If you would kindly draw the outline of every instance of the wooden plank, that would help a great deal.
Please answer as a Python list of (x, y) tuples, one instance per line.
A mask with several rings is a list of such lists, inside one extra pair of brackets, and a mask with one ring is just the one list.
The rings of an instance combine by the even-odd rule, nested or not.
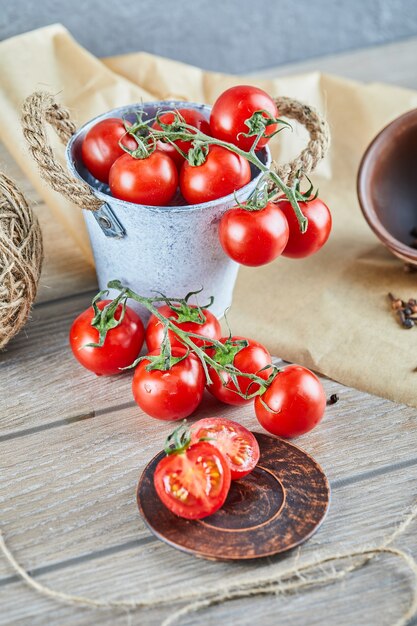
[[(134, 491), (140, 471), (160, 448), (174, 425), (153, 420), (133, 405), (116, 411), (104, 408), (96, 417), (66, 424), (64, 419), (54, 427), (27, 435), (3, 440), (0, 462), (0, 496), (2, 526), (31, 567), (51, 563), (143, 537), (143, 526), (139, 522), (134, 501)], [(417, 456), (415, 450), (416, 419), (414, 411), (340, 387), (331, 381), (324, 381), (328, 391), (340, 390), (341, 402), (327, 409), (327, 416), (320, 426), (297, 442), (320, 462), (332, 483), (342, 485), (381, 474), (380, 485), (391, 469), (417, 471)], [(207, 401), (197, 413), (198, 418), (214, 415), (223, 415), (239, 421), (252, 430), (260, 430), (250, 405), (244, 408), (221, 406), (208, 396)], [(63, 401), (61, 395), (52, 394), (58, 410)], [(126, 394), (121, 400), (131, 402), (130, 394)], [(0, 563), (0, 572), (4, 573), (4, 563)], [(366, 411), (375, 407), (375, 413)]]
[[(220, 580), (227, 582), (237, 576), (250, 573), (254, 576), (289, 566), (297, 560), (301, 563), (319, 550), (338, 551), (381, 540), (398, 521), (399, 512), (413, 501), (412, 491), (417, 477), (417, 466), (406, 470), (393, 471), (381, 494), (381, 477), (334, 488), (332, 509), (322, 528), (303, 548), (300, 554), (295, 551), (285, 559), (273, 558), (254, 563), (238, 564), (208, 562), (199, 560), (174, 550), (157, 541), (135, 545), (105, 553), (81, 557), (77, 563), (68, 563), (37, 574), (38, 579), (56, 589), (97, 598), (127, 598), (158, 592), (162, 594), (187, 590), (192, 579), (196, 587), (204, 589)], [(262, 624), (277, 624), (286, 616), (289, 624), (342, 624), (360, 626), (392, 624), (394, 617), (398, 617), (409, 592), (409, 582), (402, 568), (384, 556), (347, 582), (303, 595), (295, 599), (238, 601), (182, 621), (181, 625), (217, 623), (221, 616), (223, 623), (249, 624), (250, 619), (259, 619)], [(72, 608), (59, 608), (54, 602), (37, 598), (19, 582), (12, 582), (8, 579), (0, 585), (0, 602), (3, 608), (0, 624), (21, 624), (64, 623), (71, 618), (71, 624), (95, 623), (90, 613)], [(6, 536), (22, 563), (29, 567), (35, 567), (34, 559), (27, 556), (25, 547), (6, 527)], [(396, 544), (417, 556), (417, 536), (414, 524)], [(145, 619), (138, 619), (137, 624), (157, 624), (164, 611), (146, 612)], [(48, 538), (44, 536), (42, 545), (38, 546), (40, 556), (48, 551)], [(100, 614), (100, 623), (120, 623), (104, 617)], [(113, 503), (114, 513), (117, 517), (117, 505)]]

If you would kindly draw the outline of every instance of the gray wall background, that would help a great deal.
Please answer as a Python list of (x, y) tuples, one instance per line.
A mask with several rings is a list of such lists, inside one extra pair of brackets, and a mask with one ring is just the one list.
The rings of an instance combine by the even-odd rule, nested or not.
[(283, 0), (132, 0), (128, 2), (121, 0), (0, 0), (0, 40), (8, 37), (56, 22), (62, 22), (80, 43), (97, 56), (106, 56), (141, 50), (161, 55), (217, 71), (243, 73), (322, 55), (403, 39), (417, 34), (417, 0)]

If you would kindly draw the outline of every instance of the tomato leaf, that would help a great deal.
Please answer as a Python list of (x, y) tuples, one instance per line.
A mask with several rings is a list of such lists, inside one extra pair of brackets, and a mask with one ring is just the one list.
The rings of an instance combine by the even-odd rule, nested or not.
[[(101, 348), (104, 344), (108, 332), (121, 324), (124, 318), (126, 310), (127, 295), (124, 290), (113, 300), (102, 309), (97, 306), (97, 302), (110, 293), (106, 290), (103, 290), (96, 295), (92, 301), (92, 306), (95, 313), (90, 325), (97, 329), (99, 336), (99, 342), (86, 344), (86, 347), (92, 347)], [(119, 316), (117, 320), (115, 315), (120, 305), (122, 308)]]
[(205, 143), (195, 140), (192, 145), (186, 157), (189, 164), (194, 167), (197, 167), (205, 163), (209, 150), (209, 146)]
[[(221, 346), (216, 347), (212, 359), (221, 366), (232, 365), (236, 354), (249, 345), (248, 341), (244, 339), (240, 340), (234, 340), (229, 337)], [(240, 370), (236, 370), (238, 374)]]
[(175, 454), (179, 454), (185, 451), (189, 446), (191, 442), (191, 433), (188, 427), (185, 419), (167, 438), (164, 446), (164, 450), (167, 455)]

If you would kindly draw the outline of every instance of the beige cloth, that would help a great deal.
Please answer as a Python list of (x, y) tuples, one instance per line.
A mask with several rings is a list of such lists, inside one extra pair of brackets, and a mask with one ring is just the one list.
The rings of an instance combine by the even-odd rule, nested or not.
[[(264, 268), (241, 268), (229, 319), (235, 333), (253, 337), (266, 344), (272, 353), (307, 366), (345, 384), (417, 407), (417, 373), (411, 372), (417, 365), (417, 330), (402, 330), (390, 314), (385, 294), (390, 290), (404, 298), (417, 296), (416, 276), (403, 274), (402, 263), (385, 250), (366, 225), (358, 206), (355, 188), (356, 173), (361, 155), (371, 138), (388, 122), (405, 111), (417, 106), (417, 92), (377, 84), (365, 85), (315, 73), (265, 81), (212, 73), (144, 53), (133, 54), (99, 61), (77, 44), (62, 26), (54, 25), (0, 43), (0, 137), (41, 195), (91, 261), (91, 255), (80, 211), (43, 183), (27, 153), (20, 130), (19, 117), (22, 100), (34, 90), (45, 89), (59, 95), (59, 99), (70, 108), (78, 125), (114, 107), (143, 100), (172, 97), (210, 103), (229, 85), (249, 82), (261, 86), (271, 94), (295, 97), (317, 108), (326, 115), (332, 129), (332, 146), (327, 158), (312, 177), (322, 196), (333, 212), (334, 226), (330, 240), (319, 254), (305, 260), (280, 259)], [(274, 156), (284, 162), (305, 144), (305, 133), (297, 128), (292, 132), (281, 133), (272, 146)], [(58, 140), (52, 140), (63, 162), (63, 151)]]

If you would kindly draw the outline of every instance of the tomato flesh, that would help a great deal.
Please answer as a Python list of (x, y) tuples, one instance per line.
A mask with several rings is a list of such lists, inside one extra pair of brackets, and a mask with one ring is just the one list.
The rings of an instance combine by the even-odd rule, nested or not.
[(192, 427), (192, 443), (195, 443), (202, 439), (206, 439), (214, 446), (218, 448), (225, 458), (229, 465), (231, 472), (231, 479), (236, 480), (242, 478), (251, 472), (259, 461), (260, 452), (258, 442), (252, 433), (239, 423), (223, 418), (206, 418), (196, 422)]
[(158, 463), (154, 475), (154, 484), (157, 494), (164, 505), (174, 514), (187, 519), (201, 519), (214, 513), (224, 504), (230, 488), (231, 475), (228, 463), (216, 447), (207, 442), (198, 442), (179, 454), (171, 454), (165, 457)]

